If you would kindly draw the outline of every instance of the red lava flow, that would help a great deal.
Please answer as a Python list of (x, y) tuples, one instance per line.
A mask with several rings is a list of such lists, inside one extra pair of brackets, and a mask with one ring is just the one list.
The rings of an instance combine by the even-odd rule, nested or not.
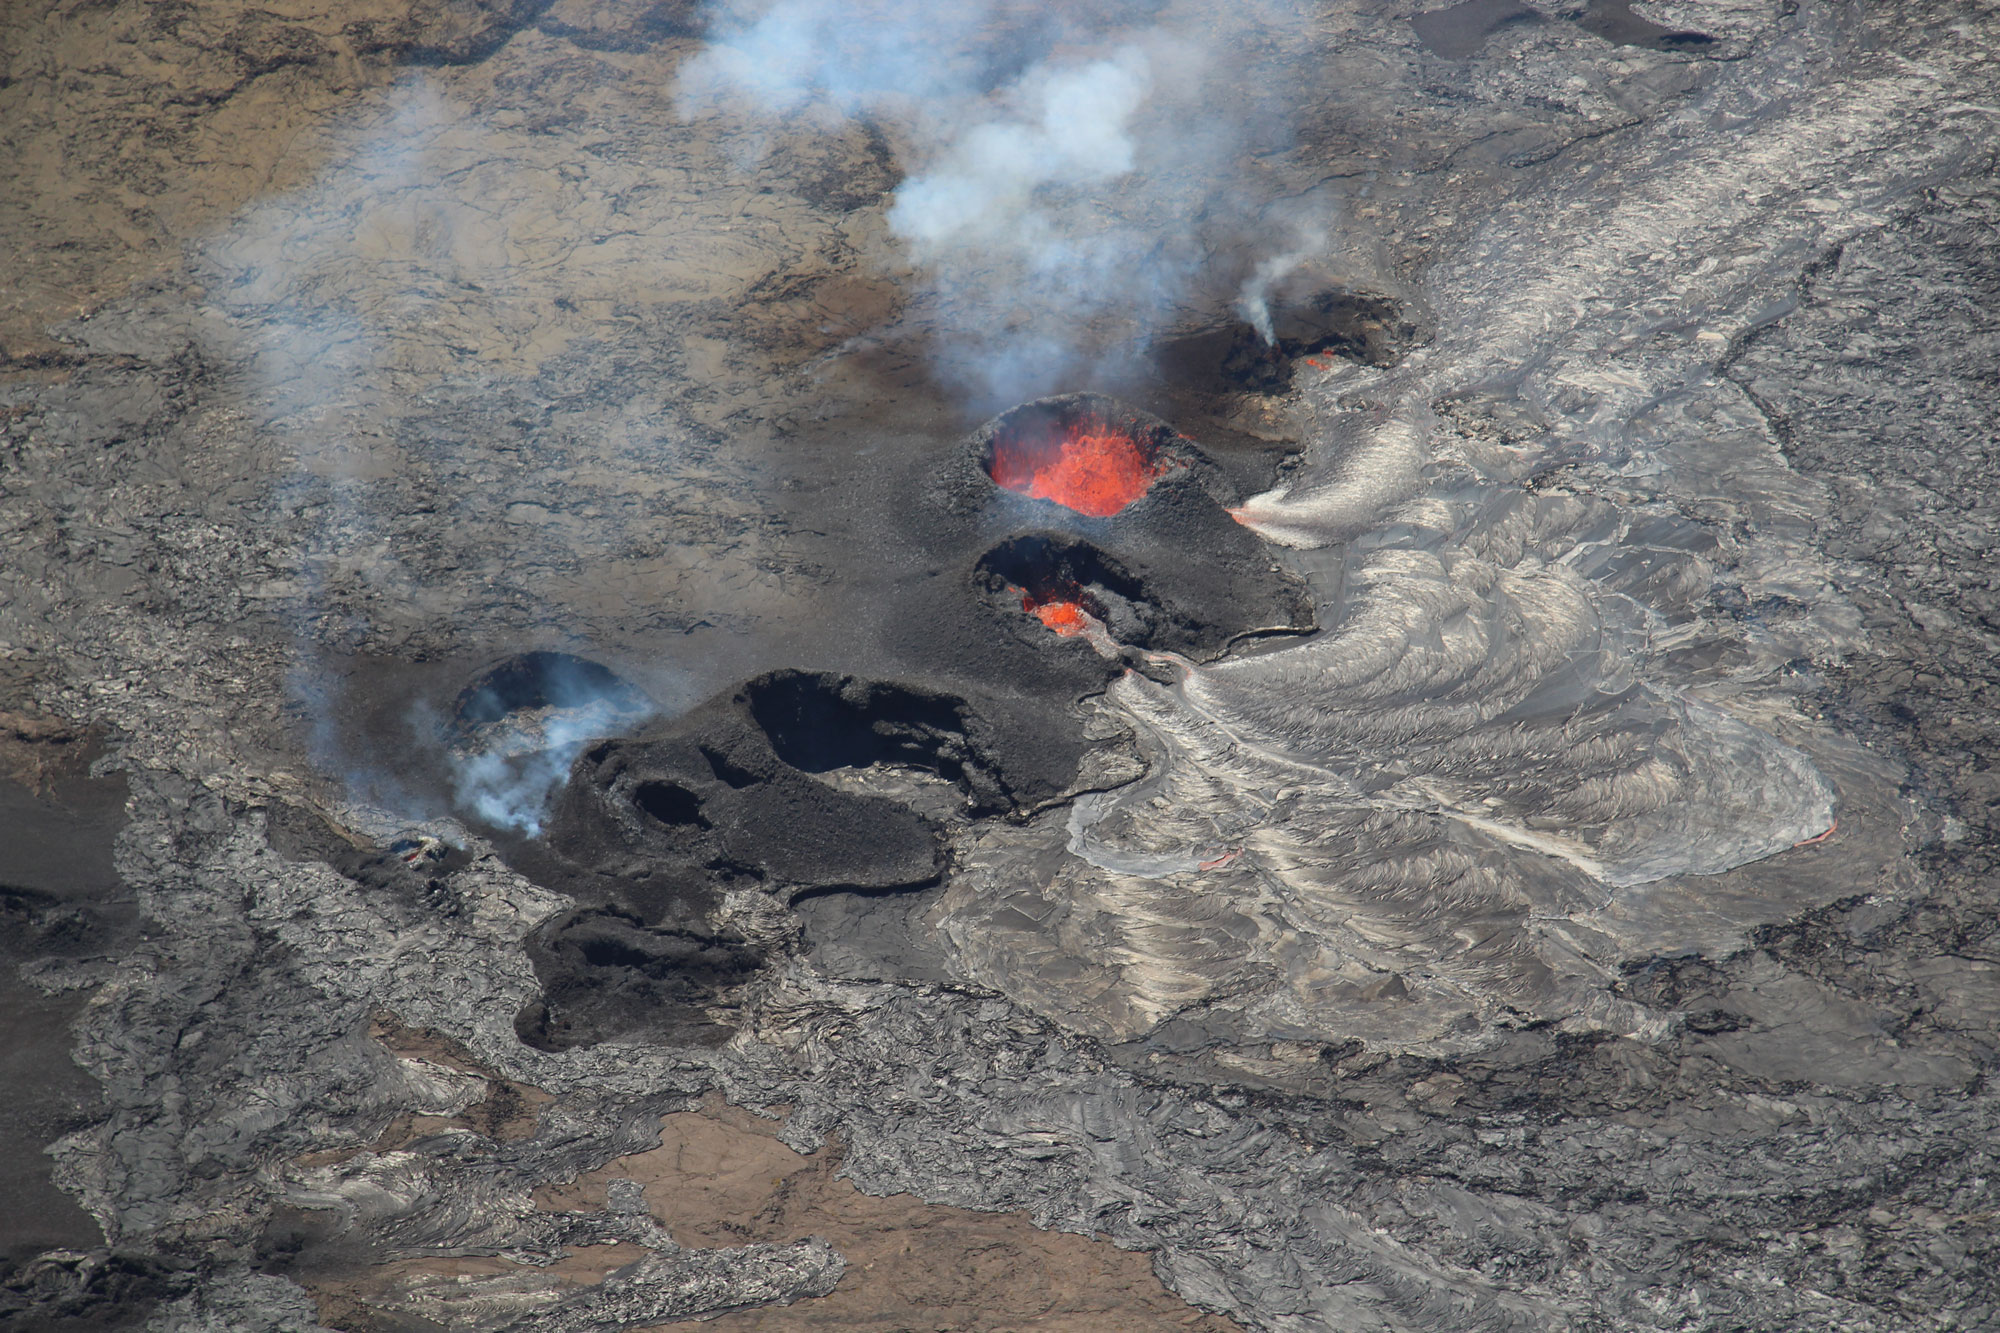
[(1100, 423), (1087, 423), (1074, 427), (1052, 447), (1015, 443), (996, 448), (989, 472), (995, 482), (1009, 490), (1052, 501), (1089, 516), (1106, 517), (1117, 513), (1144, 495), (1163, 468), (1147, 456), (1133, 439)]

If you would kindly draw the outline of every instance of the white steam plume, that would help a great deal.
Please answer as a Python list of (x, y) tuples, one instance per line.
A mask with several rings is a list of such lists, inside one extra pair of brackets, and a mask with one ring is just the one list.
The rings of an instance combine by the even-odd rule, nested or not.
[(516, 736), (488, 748), (452, 754), (452, 775), (456, 804), (491, 825), (538, 837), (553, 794), (567, 779), (574, 760), (590, 740), (617, 730), (617, 721), (600, 710), (588, 709), (576, 715), (548, 717), (534, 734)]
[(591, 740), (621, 733), (650, 714), (651, 710), (606, 697), (575, 705), (516, 714), (480, 729), (470, 743), (453, 747), (448, 757), (456, 805), (491, 825), (538, 837), (553, 797), (567, 779), (576, 757)]
[(1267, 346), (1277, 343), (1269, 302), (1273, 289), (1306, 262), (1327, 251), (1329, 239), (1324, 228), (1315, 222), (1295, 221), (1298, 242), (1287, 251), (1261, 259), (1245, 280), (1235, 303), (1235, 309), (1260, 335)]
[(929, 281), (935, 297), (925, 312), (945, 334), (946, 373), (994, 401), (1028, 396), (1130, 355), (1181, 308), (1193, 278), (1220, 251), (1241, 248), (1253, 227), (1257, 191), (1245, 189), (1242, 164), (1252, 145), (1275, 146), (1286, 133), (1273, 81), (1250, 71), (1232, 39), (1270, 20), (1257, 3), (1237, 7), (1221, 31), (1210, 14), (1175, 22), (1167, 9), (1113, 0), (1047, 9), (965, 0), (929, 6), (841, 3), (836, 0), (717, 0), (709, 47), (683, 67), (678, 89), (683, 113), (786, 117), (865, 117), (893, 131), (908, 172), (887, 213), (890, 232)]
[(1038, 67), (1018, 90), (1020, 110), (970, 127), (951, 143), (929, 173), (906, 181), (887, 217), (893, 232), (910, 244), (919, 261), (936, 262), (958, 246), (1019, 250), (1029, 264), (1045, 263), (1070, 245), (1069, 238), (1052, 234), (1051, 219), (1038, 209), (1037, 193), (1051, 188), (1107, 185), (1133, 170), (1135, 150), (1130, 121), (1151, 88), (1151, 62), (1144, 51), (1127, 45), (1108, 58), (1061, 70)]

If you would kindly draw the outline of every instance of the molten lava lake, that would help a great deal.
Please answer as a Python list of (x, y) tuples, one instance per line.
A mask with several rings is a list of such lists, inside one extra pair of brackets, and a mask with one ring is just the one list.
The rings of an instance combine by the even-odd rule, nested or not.
[(1101, 422), (1085, 420), (1041, 438), (1004, 438), (996, 441), (988, 467), (989, 476), (1003, 488), (1032, 497), (1049, 500), (1091, 517), (1112, 517), (1145, 495), (1166, 465), (1128, 435)]
[(1040, 598), (1031, 592), (1022, 591), (1022, 610), (1036, 617), (1047, 627), (1062, 636), (1072, 636), (1084, 632), (1089, 622), (1089, 613), (1080, 601), (1058, 595)]

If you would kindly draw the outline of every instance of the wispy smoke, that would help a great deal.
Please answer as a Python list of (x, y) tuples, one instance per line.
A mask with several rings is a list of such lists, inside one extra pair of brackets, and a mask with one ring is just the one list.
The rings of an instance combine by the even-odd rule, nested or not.
[(1060, 235), (1044, 205), (1059, 189), (1106, 186), (1133, 171), (1136, 148), (1130, 123), (1153, 86), (1152, 60), (1144, 50), (1128, 44), (1108, 57), (1065, 69), (1036, 68), (1016, 86), (1013, 110), (963, 130), (928, 172), (905, 183), (888, 215), (889, 225), (924, 262), (937, 262), (961, 247), (1017, 251), (1025, 264), (1045, 266), (1091, 240)]
[(555, 791), (567, 780), (573, 762), (589, 741), (628, 729), (644, 713), (606, 697), (577, 707), (516, 714), (482, 729), (472, 744), (454, 748), (450, 757), (456, 805), (490, 825), (538, 837)]
[(890, 232), (932, 288), (925, 316), (945, 335), (946, 371), (971, 391), (1000, 400), (1018, 398), (1143, 354), (1148, 338), (1185, 311), (1195, 277), (1223, 262), (1245, 267), (1260, 192), (1245, 185), (1248, 150), (1280, 145), (1287, 134), (1272, 78), (1252, 70), (1236, 38), (1278, 20), (1258, 3), (1237, 6), (1219, 28), (1212, 13), (1176, 20), (1158, 6), (1089, 4), (1038, 9), (959, 0), (931, 6), (850, 4), (840, 0), (718, 0), (708, 49), (684, 66), (678, 88), (683, 113), (867, 119), (891, 132), (908, 172), (887, 213)]
[(1329, 239), (1323, 226), (1316, 221), (1301, 218), (1294, 221), (1297, 241), (1289, 250), (1259, 260), (1243, 284), (1235, 303), (1235, 309), (1259, 334), (1267, 346), (1277, 342), (1270, 305), (1273, 291), (1304, 264), (1327, 250)]
[(440, 730), (451, 739), (447, 757), (457, 806), (490, 825), (537, 837), (554, 792), (564, 783), (577, 756), (591, 739), (620, 734), (657, 711), (650, 698), (597, 664), (561, 653), (537, 652), (507, 660), (488, 673), (479, 686), (460, 697), (455, 718)]

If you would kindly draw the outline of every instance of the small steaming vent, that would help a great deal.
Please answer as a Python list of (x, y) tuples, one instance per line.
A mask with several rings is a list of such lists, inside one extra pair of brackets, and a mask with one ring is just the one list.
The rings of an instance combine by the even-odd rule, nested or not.
[(1309, 268), (1303, 268), (1267, 288), (1247, 312), (1255, 318), (1228, 318), (1164, 342), (1157, 351), (1161, 369), (1171, 382), (1204, 395), (1277, 395), (1290, 392), (1298, 365), (1323, 370), (1337, 358), (1378, 367), (1396, 365), (1419, 338), (1418, 324), (1401, 303), (1380, 292), (1350, 290)]
[(461, 691), (444, 729), (455, 797), (460, 809), (492, 827), (538, 837), (552, 793), (566, 779), (571, 762), (590, 740), (622, 733), (654, 712), (653, 702), (641, 691), (598, 663), (564, 653), (539, 651), (508, 658), (483, 672)]
[(1170, 463), (1147, 433), (1128, 430), (1095, 408), (1075, 400), (1050, 400), (1017, 407), (997, 422), (983, 464), (987, 475), (998, 485), (1016, 493), (1050, 501), (1091, 517), (1112, 517), (1142, 498)]

